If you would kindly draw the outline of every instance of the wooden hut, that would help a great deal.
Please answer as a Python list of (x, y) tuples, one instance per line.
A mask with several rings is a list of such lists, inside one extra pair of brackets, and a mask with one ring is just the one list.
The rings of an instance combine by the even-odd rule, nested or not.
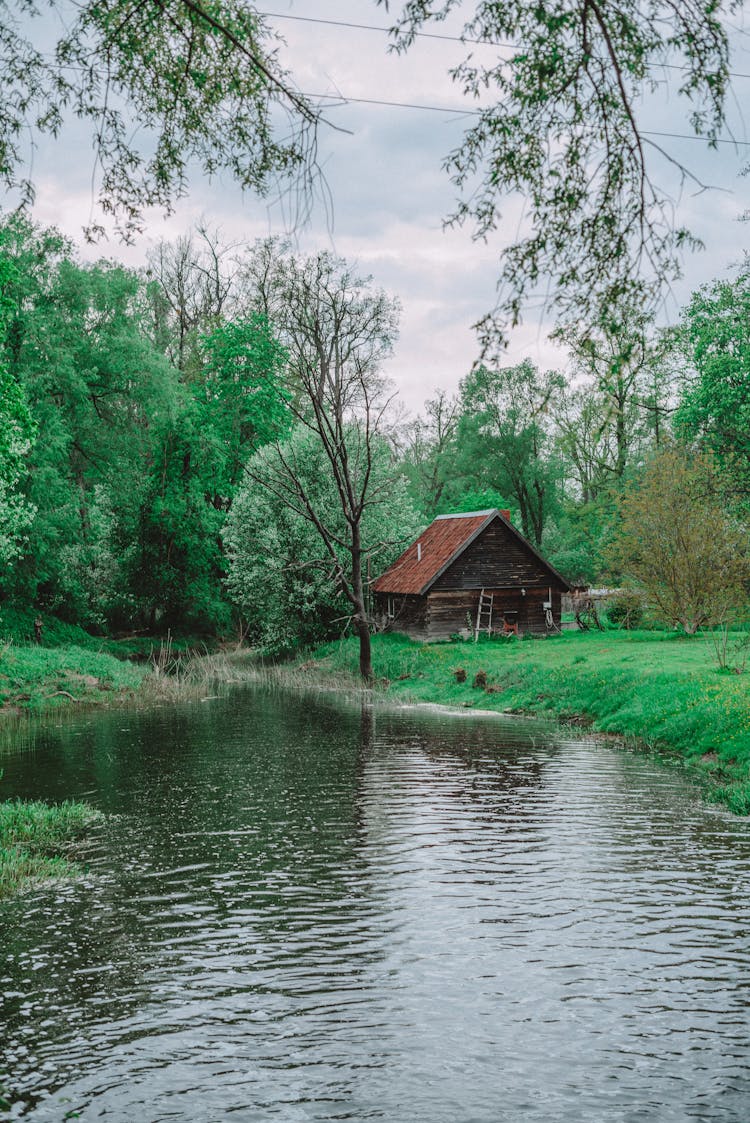
[(530, 632), (543, 634), (560, 629), (561, 595), (570, 589), (566, 581), (512, 525), (508, 511), (493, 510), (438, 516), (411, 546), (372, 584), (375, 617), (380, 626), (422, 640), (440, 640), (455, 634)]

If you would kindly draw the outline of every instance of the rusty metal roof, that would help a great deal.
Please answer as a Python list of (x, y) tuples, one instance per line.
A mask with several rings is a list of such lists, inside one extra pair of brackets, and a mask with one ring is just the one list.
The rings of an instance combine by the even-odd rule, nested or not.
[(404, 594), (422, 594), (454, 559), (464, 550), (477, 535), (499, 512), (495, 509), (465, 514), (438, 516), (415, 541), (372, 585), (374, 592)]
[(485, 511), (438, 516), (415, 541), (371, 586), (373, 591), (388, 594), (411, 594), (424, 595), (435, 581), (448, 567), (495, 518), (501, 518), (512, 534), (567, 591), (571, 588), (568, 582), (511, 523), (509, 510), (490, 509)]

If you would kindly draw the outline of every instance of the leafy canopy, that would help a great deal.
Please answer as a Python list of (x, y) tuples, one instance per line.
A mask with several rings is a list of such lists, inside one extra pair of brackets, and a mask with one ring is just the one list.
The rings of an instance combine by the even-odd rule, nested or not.
[(699, 440), (714, 453), (736, 485), (737, 493), (746, 500), (750, 483), (750, 268), (746, 266), (735, 280), (718, 281), (695, 292), (683, 316), (681, 338), (696, 373), (675, 416), (677, 425), (690, 438)]
[[(48, 53), (34, 45), (40, 36), (39, 19), (46, 7), (31, 0), (0, 0), (0, 181), (31, 201), (34, 188), (24, 169), (29, 134), (59, 134), (71, 115), (90, 123), (97, 166), (102, 170), (98, 190), (101, 209), (113, 217), (120, 235), (129, 240), (141, 229), (144, 208), (156, 205), (169, 210), (175, 198), (185, 192), (189, 162), (195, 161), (207, 176), (227, 171), (242, 187), (264, 192), (272, 176), (312, 168), (317, 113), (294, 88), (276, 58), (272, 33), (260, 14), (241, 0), (146, 0), (125, 4), (112, 0), (86, 0), (74, 7), (74, 17)], [(59, 14), (61, 26), (70, 12), (59, 0), (51, 0), (50, 7)], [(101, 226), (92, 226), (89, 234), (101, 233)]]
[[(332, 558), (318, 530), (302, 508), (294, 504), (278, 489), (278, 454), (288, 464), (294, 464), (297, 481), (313, 506), (319, 520), (342, 543), (350, 534), (326, 453), (317, 435), (304, 425), (298, 425), (277, 451), (267, 446), (250, 459), (248, 470), (236, 496), (223, 535), (230, 563), (227, 584), (232, 597), (242, 610), (250, 639), (272, 655), (342, 634), (353, 611), (352, 605), (342, 591), (338, 574), (346, 563)], [(406, 481), (394, 465), (391, 452), (384, 438), (374, 438), (372, 450), (372, 491), (387, 496), (387, 501), (366, 504), (360, 524), (361, 548), (364, 567), (373, 579), (394, 560), (419, 529), (419, 517), (408, 497)]]
[[(734, 0), (546, 0), (478, 0), (463, 30), (467, 41), (499, 46), (502, 55), (474, 49), (452, 73), (455, 82), (482, 108), (460, 144), (444, 163), (463, 196), (449, 222), (473, 224), (477, 238), (485, 238), (500, 227), (509, 198), (520, 195), (525, 208), (519, 236), (503, 254), (497, 307), (478, 325), (486, 354), (504, 339), (508, 326), (516, 324), (530, 298), (546, 286), (545, 304), (563, 320), (597, 322), (619, 306), (653, 306), (664, 284), (679, 273), (681, 248), (696, 240), (673, 220), (673, 202), (654, 179), (656, 166), (677, 163), (644, 128), (644, 97), (665, 84), (665, 72), (676, 76), (678, 93), (689, 106), (689, 124), (695, 134), (714, 144), (724, 120), (729, 74), (726, 16), (740, 5)], [(458, 8), (460, 0), (405, 0), (392, 32), (395, 50), (407, 50), (419, 32)], [(688, 177), (687, 169), (677, 164), (678, 175)]]
[(460, 419), (458, 427), (458, 467), (465, 487), (471, 490), (491, 488), (507, 496), (519, 513), (523, 532), (537, 547), (541, 545), (545, 524), (555, 504), (556, 481), (559, 473), (553, 457), (546, 418), (551, 406), (564, 384), (562, 376), (555, 372), (540, 372), (527, 360), (516, 366), (494, 370), (481, 366), (469, 374), (460, 384)]
[(679, 625), (690, 635), (702, 626), (720, 624), (746, 601), (745, 584), (750, 578), (747, 536), (725, 511), (722, 479), (712, 456), (674, 445), (664, 447), (649, 460), (642, 477), (625, 490), (620, 504), (620, 521), (610, 552), (610, 560), (619, 570), (642, 586), (658, 615), (668, 624)]
[(34, 507), (26, 501), (20, 489), (20, 484), (24, 474), (26, 458), (32, 446), (37, 427), (30, 413), (23, 389), (9, 368), (2, 349), (14, 311), (13, 287), (17, 277), (17, 269), (11, 257), (5, 252), (3, 233), (0, 230), (0, 563), (7, 564), (20, 554), (23, 536), (34, 516)]

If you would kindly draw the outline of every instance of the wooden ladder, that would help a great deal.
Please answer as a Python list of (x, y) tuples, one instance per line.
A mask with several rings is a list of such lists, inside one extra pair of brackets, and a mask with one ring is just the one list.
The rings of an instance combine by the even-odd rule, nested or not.
[(477, 642), (480, 630), (486, 629), (488, 635), (491, 634), (494, 594), (492, 593), (486, 593), (484, 588), (481, 589), (477, 613), (474, 640)]

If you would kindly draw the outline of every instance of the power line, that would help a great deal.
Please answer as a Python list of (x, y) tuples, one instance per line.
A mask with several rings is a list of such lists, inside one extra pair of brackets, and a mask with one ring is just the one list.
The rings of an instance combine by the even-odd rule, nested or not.
[[(299, 91), (299, 96), (315, 101), (325, 101), (339, 104), (330, 104), (323, 108), (330, 109), (340, 108), (350, 103), (439, 113), (458, 116), (481, 116), (482, 110), (455, 106), (450, 107), (419, 103), (410, 103), (381, 99), (347, 96), (343, 94), (332, 94), (312, 93)], [(651, 130), (641, 130), (641, 135), (691, 141), (701, 141), (705, 143), (729, 145), (735, 147), (750, 147), (750, 141), (737, 140), (729, 138), (715, 138), (709, 142), (706, 137), (693, 134), (677, 134), (672, 132)], [(82, 73), (86, 72), (85, 68), (67, 64), (59, 64), (61, 69), (69, 70)], [(53, 55), (45, 55), (48, 59), (53, 60)]]
[[(674, 139), (709, 142), (706, 137), (689, 134), (678, 134), (667, 132), (652, 130), (643, 130), (641, 135), (648, 136), (655, 136)], [(728, 138), (716, 138), (709, 143), (729, 145), (735, 147), (750, 147), (750, 141), (745, 141)]]
[[(272, 19), (283, 19), (300, 22), (305, 22), (352, 29), (372, 31), (390, 34), (391, 29), (381, 25), (372, 25), (315, 17), (308, 17), (283, 13), (259, 11), (258, 15)], [(487, 45), (511, 49), (515, 49), (517, 45), (510, 43), (497, 42), (487, 39), (480, 39), (429, 32), (420, 31), (414, 33), (417, 38), (428, 38), (437, 40)]]
[[(483, 110), (440, 106), (425, 104), (400, 102), (381, 99), (354, 97), (343, 95), (312, 93), (303, 93), (302, 96), (314, 100), (334, 102), (338, 100), (341, 105), (351, 103), (425, 111), (438, 112), (446, 114), (480, 116)], [(683, 140), (709, 142), (706, 137), (693, 134), (678, 134), (666, 131), (642, 130), (640, 135)], [(750, 141), (735, 140), (730, 138), (716, 138), (709, 143), (723, 144), (738, 147), (750, 147)], [(325, 108), (338, 108), (335, 104)]]
[[(315, 17), (309, 17), (275, 12), (259, 11), (258, 14), (269, 19), (281, 19), (290, 21), (310, 23), (343, 28), (378, 32), (388, 35), (392, 30), (386, 26), (365, 24)], [(427, 38), (436, 40), (492, 46), (512, 50), (518, 50), (518, 44), (493, 40), (458, 36), (429, 32), (419, 31), (414, 33), (415, 38)], [(662, 68), (683, 71), (689, 71), (689, 67), (675, 64), (661, 63)], [(750, 73), (727, 71), (728, 77), (750, 79)]]
[[(479, 116), (482, 111), (475, 109), (466, 109), (459, 107), (446, 107), (433, 105), (401, 102), (370, 98), (354, 97), (349, 97), (345, 95), (304, 93), (302, 96), (315, 100), (337, 100), (342, 104), (353, 103), (389, 107), (439, 112), (446, 114), (467, 115)], [(334, 105), (327, 108), (337, 108)]]

